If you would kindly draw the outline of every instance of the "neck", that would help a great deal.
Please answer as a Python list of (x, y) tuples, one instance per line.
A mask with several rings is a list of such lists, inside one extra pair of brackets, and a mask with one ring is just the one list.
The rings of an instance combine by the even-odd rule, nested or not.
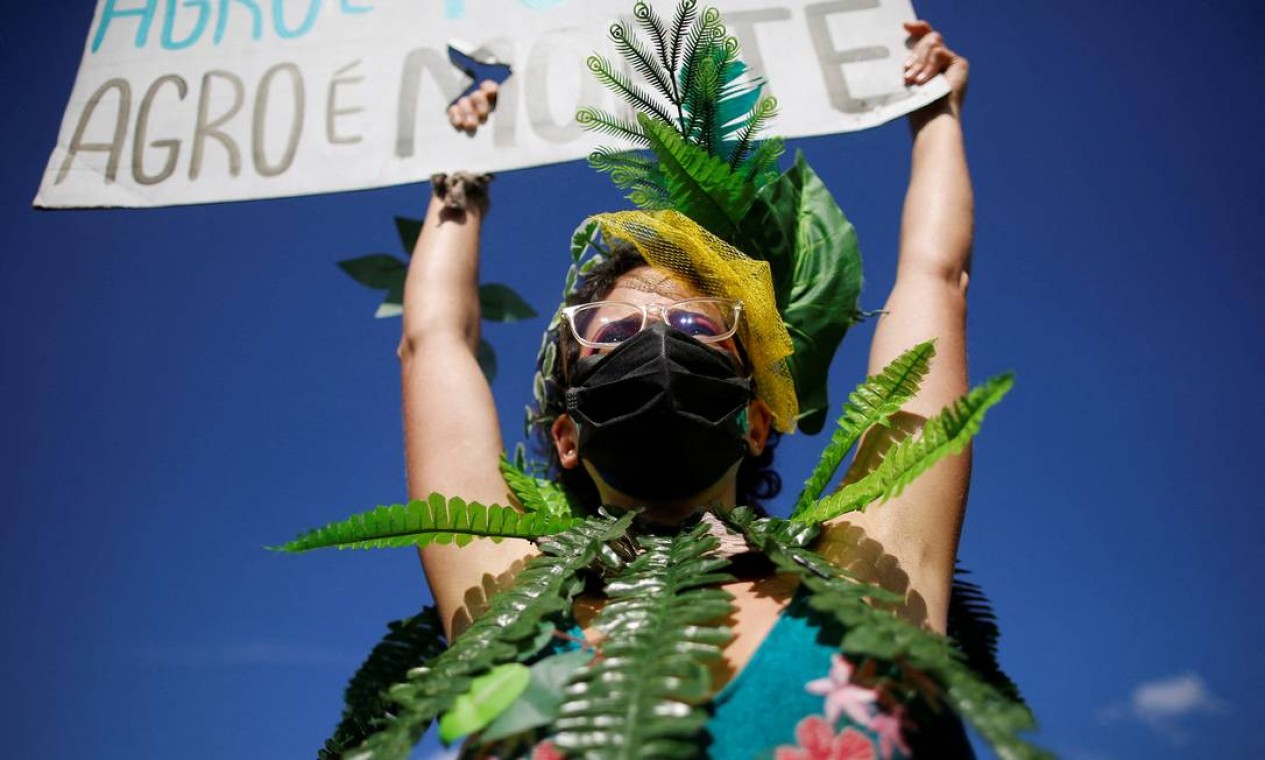
[(635, 497), (621, 492), (608, 485), (592, 467), (588, 469), (596, 484), (603, 504), (623, 508), (640, 508), (644, 510), (642, 518), (648, 522), (665, 525), (677, 524), (698, 512), (713, 508), (731, 508), (737, 504), (736, 476), (739, 465), (737, 462), (720, 480), (700, 493), (681, 499), (651, 500)]

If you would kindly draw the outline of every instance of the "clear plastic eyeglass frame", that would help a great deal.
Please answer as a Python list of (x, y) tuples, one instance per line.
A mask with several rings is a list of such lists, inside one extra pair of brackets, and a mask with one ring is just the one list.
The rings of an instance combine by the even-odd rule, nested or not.
[[(633, 304), (617, 301), (601, 301), (565, 307), (562, 313), (575, 340), (583, 346), (598, 349), (613, 348), (645, 329), (653, 315), (669, 326), (681, 330), (702, 343), (713, 344), (732, 338), (737, 330), (743, 306), (741, 301), (727, 298), (700, 297), (687, 299), (669, 304)], [(604, 334), (622, 336), (614, 340), (594, 340)], [(589, 321), (600, 319), (595, 332)], [(628, 321), (639, 317), (640, 321), (634, 325)], [(624, 332), (617, 332), (621, 326)]]

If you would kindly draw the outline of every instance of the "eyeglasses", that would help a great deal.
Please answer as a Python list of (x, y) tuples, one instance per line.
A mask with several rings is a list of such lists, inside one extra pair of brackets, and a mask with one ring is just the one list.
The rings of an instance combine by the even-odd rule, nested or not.
[(735, 334), (742, 311), (742, 301), (724, 298), (693, 298), (665, 305), (645, 304), (640, 305), (614, 301), (602, 301), (566, 307), (562, 311), (576, 340), (583, 346), (591, 348), (612, 348), (631, 338), (646, 327), (652, 313), (670, 327), (684, 332), (702, 343), (711, 344), (726, 340)]

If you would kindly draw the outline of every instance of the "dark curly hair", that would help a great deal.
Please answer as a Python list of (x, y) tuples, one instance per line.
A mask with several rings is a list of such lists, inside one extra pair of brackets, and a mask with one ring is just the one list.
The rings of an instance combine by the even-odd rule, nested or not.
[[(579, 358), (580, 346), (571, 338), (569, 330), (565, 326), (559, 329), (555, 345), (558, 358), (546, 383), (543, 406), (536, 410), (536, 448), (548, 463), (550, 475), (574, 494), (585, 507), (593, 509), (601, 503), (596, 485), (583, 467), (562, 468), (553, 442), (549, 423), (566, 411), (564, 392), (568, 385), (565, 368), (574, 365)], [(747, 455), (739, 467), (736, 486), (738, 503), (752, 508), (762, 515), (767, 514), (762, 503), (779, 495), (782, 487), (781, 477), (773, 468), (774, 450), (781, 437), (777, 431), (770, 431), (770, 437), (759, 456)], [(578, 288), (567, 297), (566, 305), (575, 305), (604, 299), (614, 288), (619, 278), (631, 271), (649, 265), (636, 249), (629, 243), (617, 242), (610, 248), (610, 254), (598, 262), (582, 279)]]

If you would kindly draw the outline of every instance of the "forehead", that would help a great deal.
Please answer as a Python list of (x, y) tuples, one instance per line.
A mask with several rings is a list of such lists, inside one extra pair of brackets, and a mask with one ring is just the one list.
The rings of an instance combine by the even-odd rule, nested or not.
[(620, 301), (635, 304), (670, 303), (691, 298), (701, 297), (705, 295), (680, 276), (670, 271), (647, 266), (643, 266), (628, 272), (617, 279), (614, 287), (602, 300)]

